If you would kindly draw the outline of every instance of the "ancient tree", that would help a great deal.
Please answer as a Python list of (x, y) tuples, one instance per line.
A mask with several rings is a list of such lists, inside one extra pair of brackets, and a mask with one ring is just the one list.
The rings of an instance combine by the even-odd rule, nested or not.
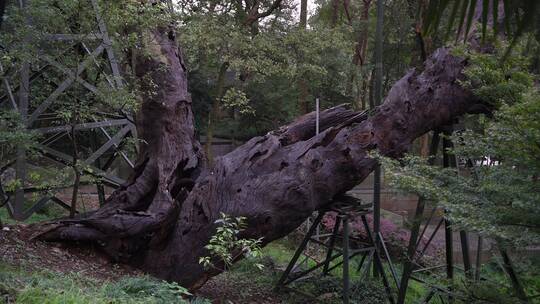
[(320, 135), (315, 135), (315, 114), (310, 113), (283, 127), (264, 136), (254, 138), (227, 155), (216, 159), (212, 167), (206, 166), (203, 150), (194, 135), (193, 116), (186, 76), (186, 67), (175, 35), (168, 28), (158, 28), (146, 34), (144, 41), (149, 52), (136, 58), (136, 77), (147, 79), (141, 108), (137, 116), (138, 136), (146, 142), (141, 146), (136, 167), (129, 181), (114, 192), (101, 209), (75, 219), (61, 220), (39, 226), (38, 238), (49, 241), (73, 241), (96, 244), (113, 259), (131, 264), (158, 277), (196, 288), (218, 271), (204, 269), (198, 262), (199, 257), (208, 255), (204, 247), (215, 231), (215, 222), (222, 212), (232, 216), (245, 216), (249, 227), (241, 235), (247, 238), (262, 238), (265, 244), (282, 237), (294, 230), (313, 212), (327, 207), (333, 197), (350, 189), (364, 179), (377, 163), (368, 153), (375, 150), (386, 156), (399, 157), (409, 148), (414, 139), (434, 129), (450, 123), (463, 114), (485, 111), (487, 107), (458, 84), (467, 61), (454, 55), (446, 48), (439, 49), (426, 61), (422, 71), (411, 70), (393, 86), (383, 104), (371, 113), (356, 112), (340, 106), (321, 112)]

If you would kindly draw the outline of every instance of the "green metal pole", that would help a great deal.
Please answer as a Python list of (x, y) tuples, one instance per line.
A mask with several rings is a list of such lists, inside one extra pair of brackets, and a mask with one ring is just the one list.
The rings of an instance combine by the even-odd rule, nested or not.
[(349, 215), (344, 215), (342, 219), (343, 225), (343, 296), (343, 304), (349, 304), (349, 289), (350, 287), (349, 268)]
[[(425, 205), (425, 200), (421, 197), (419, 198), (411, 231), (407, 254), (408, 259), (405, 259), (401, 281), (398, 292), (398, 297), (397, 304), (404, 304), (410, 277), (414, 269), (414, 264), (419, 243), (419, 236), (420, 227), (422, 222)], [(432, 141), (429, 154), (429, 164), (432, 166), (436, 157), (440, 139), (439, 132), (435, 131), (433, 135)]]
[(500, 241), (497, 241), (497, 245), (502, 258), (503, 258), (503, 263), (504, 271), (506, 272), (510, 279), (517, 297), (519, 298), (521, 303), (529, 303), (529, 301), (522, 284), (520, 282), (512, 264), (510, 257), (506, 249), (505, 249)]
[[(450, 286), (449, 288), (452, 292), (453, 288), (454, 273), (453, 254), (453, 233), (450, 221), (445, 217), (444, 227), (445, 229), (445, 242), (446, 264), (447, 280), (448, 278)], [(443, 139), (443, 167), (447, 168), (451, 166), (451, 161), (450, 156), (448, 151), (451, 147), (451, 142), (448, 136), (452, 135), (452, 127), (448, 127), (443, 133), (445, 137)], [(448, 299), (449, 304), (455, 301), (450, 293)]]
[[(375, 71), (374, 94), (374, 105), (379, 106), (382, 101), (382, 62), (383, 40), (383, 17), (384, 13), (383, 0), (377, 0), (377, 15), (375, 49)], [(373, 215), (374, 219), (374, 224), (375, 246), (378, 246), (379, 242), (378, 236), (380, 231), (380, 202), (381, 180), (381, 169), (380, 164), (377, 164), (374, 171), (373, 201), (374, 209)], [(374, 264), (373, 272), (375, 277), (379, 275), (377, 269)]]

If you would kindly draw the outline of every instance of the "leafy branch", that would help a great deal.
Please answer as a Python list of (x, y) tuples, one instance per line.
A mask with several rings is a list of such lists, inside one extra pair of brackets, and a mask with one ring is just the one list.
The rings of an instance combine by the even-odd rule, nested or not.
[[(220, 213), (221, 218), (215, 221), (218, 226), (215, 233), (211, 238), (209, 242), (205, 247), (209, 252), (210, 256), (203, 256), (199, 258), (199, 263), (206, 268), (213, 268), (222, 271), (230, 268), (233, 262), (241, 257), (250, 258), (255, 258), (261, 256), (261, 248), (262, 238), (256, 239), (241, 239), (239, 236), (241, 232), (245, 230), (247, 226), (245, 217), (232, 217), (224, 213)], [(254, 263), (257, 268), (261, 269), (263, 265), (258, 263)], [(215, 263), (223, 264), (223, 269), (218, 268)]]

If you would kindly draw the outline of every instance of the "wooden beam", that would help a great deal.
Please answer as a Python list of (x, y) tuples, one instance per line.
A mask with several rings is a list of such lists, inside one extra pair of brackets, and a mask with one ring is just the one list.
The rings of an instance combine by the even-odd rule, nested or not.
[[(72, 76), (68, 76), (60, 85), (46, 100), (41, 103), (38, 107), (31, 115), (26, 124), (29, 126), (38, 118), (38, 116), (42, 113), (68, 88), (70, 87), (75, 80)], [(80, 75), (88, 66), (92, 60), (92, 58), (99, 56), (103, 52), (104, 48), (103, 44), (100, 44), (92, 53), (90, 56), (88, 56), (78, 68), (75, 74), (76, 77)]]
[(88, 158), (84, 161), (84, 163), (89, 165), (91, 164), (113, 146), (118, 144), (125, 136), (130, 130), (130, 126), (126, 126), (123, 128), (116, 134), (111, 138), (97, 150)]
[[(103, 121), (86, 123), (78, 124), (75, 126), (75, 130), (78, 131), (91, 129), (98, 128), (103, 128), (107, 127), (116, 126), (126, 125), (130, 122), (126, 119), (118, 119), (114, 120), (107, 120)], [(41, 128), (33, 129), (33, 130), (42, 134), (45, 134), (61, 132), (67, 132), (71, 130), (71, 126), (67, 125), (62, 125), (64, 126), (60, 126)]]
[(99, 33), (88, 33), (86, 34), (49, 34), (44, 36), (45, 41), (46, 40), (55, 41), (72, 41), (91, 40), (97, 40), (102, 39), (102, 35)]
[(84, 80), (85, 79), (80, 78), (76, 71), (71, 70), (63, 65), (59, 63), (50, 57), (46, 55), (43, 55), (42, 58), (50, 64), (55, 67), (62, 71), (65, 74), (73, 78), (87, 89), (93, 93), (98, 95), (98, 89), (93, 85)]
[[(134, 168), (134, 164), (133, 163), (127, 156), (123, 151), (118, 151), (124, 160), (132, 169)], [(106, 137), (107, 137), (110, 141), (111, 137), (107, 131), (102, 127), (99, 128)], [(137, 135), (133, 134), (133, 127), (131, 123), (130, 122), (129, 128), (130, 126), (130, 131), (132, 132), (131, 136), (134, 137)], [(118, 149), (119, 147), (119, 145), (118, 144), (114, 144), (115, 148)]]
[(92, 4), (94, 8), (96, 17), (98, 24), (99, 30), (102, 36), (103, 41), (108, 57), (113, 75), (118, 88), (124, 87), (123, 85), (120, 72), (116, 58), (112, 48), (112, 42), (110, 38), (104, 21), (101, 15), (99, 7), (97, 0), (92, 0)]
[(3, 67), (1, 63), (0, 64), (0, 73), (2, 76), (3, 82), (7, 92), (8, 96), (9, 99), (13, 108), (13, 109), (18, 110), (18, 107), (15, 100), (11, 87), (8, 80), (8, 77), (5, 77)]
[[(58, 151), (46, 146), (42, 145), (37, 145), (37, 148), (42, 151), (43, 155), (53, 160), (55, 160), (65, 165), (70, 165), (74, 162), (72, 156), (66, 154)], [(118, 177), (112, 175), (92, 165), (87, 166), (93, 171), (85, 170), (84, 173), (92, 175), (104, 179), (104, 182), (113, 187), (117, 187), (125, 182), (124, 180)]]

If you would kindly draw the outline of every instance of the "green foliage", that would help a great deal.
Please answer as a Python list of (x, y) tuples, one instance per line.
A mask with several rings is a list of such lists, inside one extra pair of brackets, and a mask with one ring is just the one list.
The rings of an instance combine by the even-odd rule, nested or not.
[[(128, 87), (128, 86), (120, 88), (112, 87), (106, 82), (103, 81), (98, 84), (98, 93), (96, 98), (100, 103), (106, 105), (110, 105), (114, 109), (121, 109), (131, 113), (137, 111), (140, 104), (140, 101), (138, 97), (138, 89), (133, 87)], [(93, 116), (91, 118), (95, 117), (95, 113), (92, 113)]]
[(511, 296), (512, 292), (509, 288), (501, 288), (500, 284), (487, 281), (489, 282), (476, 282), (468, 283), (467, 286), (462, 286), (462, 291), (464, 291), (468, 299), (467, 303), (495, 303), (499, 304), (510, 303), (516, 303), (517, 299)]
[[(283, 270), (289, 262), (295, 251), (297, 244), (290, 243), (290, 240), (284, 239), (269, 244), (262, 249), (261, 255), (255, 259), (266, 267), (259, 269), (250, 261), (241, 261), (237, 263), (229, 270), (214, 279), (222, 285), (228, 286), (233, 285), (240, 299), (234, 303), (246, 303), (259, 302), (275, 288), (275, 284), (281, 275)], [(329, 276), (309, 276), (301, 280), (296, 281), (288, 286), (293, 290), (283, 289), (273, 292), (272, 297), (277, 303), (297, 303), (316, 302), (337, 304), (342, 302), (341, 296), (342, 286), (341, 272), (336, 272), (342, 268), (338, 267)], [(380, 283), (359, 279), (359, 275), (356, 271), (360, 257), (351, 261), (351, 303), (386, 303), (385, 294)], [(323, 259), (326, 253), (316, 250), (310, 253)], [(315, 265), (314, 260), (308, 259), (306, 267), (311, 267)], [(314, 297), (307, 297), (306, 293)], [(335, 263), (341, 262), (338, 258)]]
[(527, 58), (516, 53), (505, 61), (501, 61), (499, 56), (495, 56), (492, 54), (484, 54), (473, 52), (468, 52), (467, 57), (471, 64), (463, 71), (467, 79), (460, 84), (472, 91), (476, 96), (492, 106), (499, 107), (505, 104), (511, 104), (523, 102), (524, 93), (533, 85), (533, 77), (527, 70), (529, 63)]
[[(538, 28), (538, 23), (540, 19), (540, 6), (537, 0), (523, 0), (511, 1), (489, 0), (429, 0), (428, 7), (424, 19), (424, 33), (428, 35), (432, 35), (436, 33), (442, 20), (444, 19), (446, 12), (450, 11), (446, 27), (447, 34), (455, 30), (458, 39), (463, 32), (465, 39), (471, 29), (478, 6), (482, 9), (482, 18), (480, 19), (482, 36), (485, 40), (488, 24), (497, 33), (501, 31), (499, 28), (499, 22), (492, 22), (493, 19), (499, 21), (502, 12), (504, 17), (505, 33), (512, 41), (512, 45), (526, 32), (534, 32), (537, 36), (540, 32), (540, 28)], [(499, 4), (502, 4), (503, 10), (495, 9), (489, 9), (495, 7), (499, 8)], [(457, 29), (454, 29), (454, 25), (457, 25)], [(476, 5), (481, 2), (481, 5)]]
[(245, 93), (234, 88), (231, 88), (226, 92), (222, 98), (222, 103), (225, 108), (233, 108), (237, 109), (240, 114), (245, 115), (254, 115), (254, 110), (249, 104), (249, 100)]
[[(220, 120), (230, 128), (218, 128), (218, 132), (228, 136), (233, 133), (246, 137), (265, 132), (282, 124), (300, 114), (298, 103), (299, 94), (297, 84), (300, 79), (306, 80), (308, 87), (310, 105), (316, 96), (323, 97), (333, 91), (338, 96), (345, 96), (348, 76), (345, 72), (350, 69), (353, 44), (342, 31), (321, 26), (314, 27), (308, 31), (298, 29), (296, 23), (277, 17), (273, 23), (258, 27), (256, 33), (249, 27), (245, 26), (239, 16), (232, 14), (190, 12), (183, 17), (186, 23), (181, 26), (182, 40), (190, 73), (190, 82), (198, 124), (203, 124), (216, 98), (225, 102)], [(225, 63), (229, 67), (225, 83), (225, 97), (218, 96), (218, 77), (220, 69)], [(234, 101), (242, 103), (238, 106), (230, 106), (234, 95)], [(339, 100), (326, 101), (333, 105), (344, 100)], [(248, 99), (249, 107), (245, 106)]]
[[(221, 218), (215, 221), (218, 226), (215, 233), (211, 238), (205, 247), (212, 256), (204, 256), (199, 258), (199, 263), (206, 267), (211, 267), (218, 268), (214, 264), (216, 260), (220, 263), (224, 265), (224, 269), (229, 269), (233, 262), (242, 256), (246, 258), (255, 258), (260, 256), (262, 238), (258, 239), (243, 239), (239, 237), (240, 233), (247, 227), (245, 217), (239, 217), (233, 218), (221, 212)], [(258, 268), (262, 268), (263, 264), (255, 264)]]
[(79, 304), (88, 303), (113, 303), (117, 304), (128, 303), (209, 303), (203, 299), (187, 300), (190, 295), (186, 289), (177, 284), (157, 280), (147, 276), (135, 277), (127, 277), (115, 282), (101, 282), (76, 273), (62, 274), (46, 271), (29, 273), (23, 270), (0, 264), (0, 303), (38, 303), (47, 303), (54, 304), (75, 303)]
[(29, 132), (23, 124), (19, 113), (15, 112), (17, 111), (0, 109), (0, 168), (6, 165), (6, 164), (14, 159), (17, 147), (22, 147), (25, 149), (30, 150), (37, 142), (37, 135), (33, 132)]
[(540, 95), (537, 88), (532, 85), (533, 75), (527, 73), (521, 60), (508, 60), (502, 65), (496, 65), (497, 60), (484, 55), (473, 56), (472, 64), (464, 73), (469, 77), (464, 83), (480, 98), (500, 108), (493, 119), (480, 118), (477, 130), (468, 130), (456, 133), (451, 137), (455, 145), (451, 152), (461, 165), (458, 169), (452, 168), (443, 169), (427, 165), (426, 160), (418, 157), (409, 156), (399, 161), (382, 158), (391, 185), (405, 191), (416, 193), (445, 207), (454, 225), (521, 246), (540, 243), (540, 185), (538, 181), (540, 145)]
[[(140, 100), (137, 80), (130, 74), (123, 51), (140, 48), (139, 34), (148, 28), (168, 24), (173, 14), (164, 14), (162, 5), (143, 5), (137, 2), (97, 1), (100, 6), (99, 15), (105, 22), (112, 37), (118, 64), (126, 66), (123, 79), (116, 79), (106, 71), (110, 69), (108, 60), (101, 55), (90, 59), (88, 55), (98, 47), (100, 41), (89, 39), (86, 35), (98, 32), (96, 14), (91, 1), (55, 1), (37, 0), (28, 2), (25, 9), (21, 9), (18, 2), (8, 2), (0, 35), (0, 63), (2, 67), (0, 94), (4, 98), (0, 107), (0, 169), (13, 161), (17, 147), (24, 148), (27, 157), (40, 156), (32, 149), (37, 141), (37, 135), (28, 131), (26, 127), (33, 128), (90, 123), (106, 119), (120, 112), (132, 112), (137, 110)], [(28, 62), (31, 78), (31, 86), (29, 92), (29, 114), (50, 97), (59, 86), (70, 78), (78, 78), (68, 88), (57, 95), (54, 101), (43, 114), (27, 126), (13, 108), (7, 96), (4, 81), (9, 83), (14, 94), (18, 91), (19, 72), (23, 62)], [(75, 153), (80, 160), (91, 155), (88, 146), (92, 145), (93, 139), (68, 129), (64, 134), (55, 134), (54, 146), (72, 157)], [(33, 178), (35, 168), (29, 167), (30, 178), (25, 185), (41, 189), (43, 194), (57, 186), (72, 185), (74, 172), (58, 168), (54, 174)], [(97, 179), (88, 165), (78, 161), (71, 164), (71, 171), (84, 173), (82, 180), (86, 182)], [(2, 181), (6, 191), (11, 191), (21, 186), (20, 181), (12, 179)], [(50, 39), (51, 34), (74, 34), (79, 36), (72, 40), (58, 41)], [(74, 75), (73, 71), (80, 69), (85, 62), (89, 63), (81, 74)], [(121, 144), (127, 153), (132, 145)], [(130, 35), (123, 35), (129, 27)], [(43, 136), (48, 140), (52, 136)], [(31, 165), (34, 158), (30, 158)], [(121, 88), (119, 82), (124, 84)]]
[(155, 303), (163, 303), (186, 302), (184, 297), (192, 295), (187, 291), (187, 289), (173, 282), (160, 281), (147, 277), (126, 277), (115, 283), (105, 286), (103, 291), (106, 296), (115, 299), (129, 299), (134, 302), (138, 301), (142, 298), (153, 298)]
[(369, 280), (358, 282), (353, 286), (352, 299), (351, 303), (360, 304), (379, 304), (387, 303), (387, 296), (384, 288), (380, 282), (373, 279)]
[(141, 40), (141, 35), (145, 30), (152, 29), (159, 27), (168, 27), (177, 24), (178, 16), (175, 10), (171, 10), (165, 1), (148, 1), (144, 2), (136, 1), (99, 1), (102, 8), (103, 17), (112, 36), (115, 48), (117, 49), (119, 54), (125, 53), (129, 53), (135, 50), (139, 52), (147, 51), (142, 47)]
[[(498, 256), (494, 256), (487, 262), (483, 264), (481, 274), (483, 279), (479, 281), (474, 281), (468, 280), (459, 272), (457, 282), (454, 286), (456, 294), (460, 296), (458, 303), (469, 303), (480, 304), (495, 303), (497, 304), (518, 303), (522, 302), (516, 297), (515, 291), (509, 279), (508, 274), (504, 272), (501, 266), (503, 260)], [(530, 296), (538, 294), (540, 290), (540, 283), (538, 274), (539, 268), (538, 259), (522, 256), (519, 253), (514, 256), (514, 269), (519, 275), (519, 279), (525, 290), (525, 293)], [(534, 300), (530, 303), (536, 303)]]
[[(307, 30), (299, 29), (293, 1), (284, 0), (282, 6), (252, 26), (246, 26), (246, 19), (249, 10), (242, 2), (206, 1), (181, 1), (171, 7), (165, 2), (99, 1), (100, 11), (112, 39), (117, 59), (123, 70), (123, 88), (112, 85), (117, 79), (99, 77), (100, 68), (90, 64), (82, 77), (97, 88), (96, 94), (87, 94), (80, 84), (75, 84), (76, 89), (60, 94), (58, 106), (50, 110), (58, 112), (63, 121), (89, 122), (100, 118), (103, 110), (137, 110), (140, 102), (139, 85), (147, 80), (134, 77), (133, 57), (148, 53), (147, 31), (158, 26), (176, 29), (186, 57), (197, 127), (203, 132), (212, 105), (216, 99), (225, 101), (214, 134), (242, 139), (265, 133), (293, 119), (305, 110), (298, 103), (300, 92), (297, 83), (302, 79), (307, 87), (308, 108), (312, 109), (315, 97), (320, 97), (323, 108), (354, 101), (355, 96), (365, 95), (371, 69), (370, 58), (365, 58), (366, 64), (360, 69), (351, 62), (358, 35), (366, 30), (370, 35), (368, 42), (372, 43), (374, 12), (370, 11), (370, 22), (363, 22), (357, 15), (350, 24), (341, 21), (333, 25), (327, 15), (331, 6), (329, 1), (317, 2)], [(8, 75), (17, 70), (21, 62), (28, 60), (35, 71), (45, 64), (38, 55), (38, 44), (34, 43), (52, 33), (87, 33), (95, 31), (96, 21), (90, 1), (56, 1), (53, 6), (50, 1), (38, 0), (31, 3), (25, 13), (14, 3), (9, 3), (0, 37), (3, 44), (0, 59)], [(385, 42), (386, 88), (407, 69), (411, 56), (409, 49), (414, 47), (407, 4), (393, 0), (388, 5), (387, 31)], [(91, 50), (96, 46), (82, 39), (66, 43), (49, 43), (45, 54), (70, 69), (76, 68), (82, 61), (81, 41)], [(45, 71), (48, 82), (33, 81), (32, 100), (34, 106), (42, 102), (66, 75)], [(228, 96), (218, 96), (218, 73), (223, 63), (229, 64), (225, 88), (220, 92), (228, 92)], [(361, 11), (362, 4), (353, 2), (350, 11)], [(273, 1), (260, 1), (260, 10), (268, 8)], [(107, 62), (101, 58), (95, 58), (99, 66), (107, 68)], [(24, 22), (26, 18), (32, 19), (31, 25)]]
[[(25, 221), (26, 224), (30, 224), (42, 222), (67, 215), (66, 209), (61, 209), (61, 207), (52, 205), (48, 205), (38, 213), (34, 213), (27, 219)], [(0, 220), (3, 224), (14, 225), (20, 223), (15, 220), (11, 219), (8, 213), (7, 208), (0, 208)]]
[[(369, 100), (369, 80), (373, 66), (370, 51), (362, 67), (353, 64), (353, 55), (357, 41), (364, 31), (368, 33), (368, 51), (373, 43), (375, 13), (374, 6), (368, 11), (369, 21), (360, 20), (363, 2), (350, 1), (352, 22), (345, 21), (345, 12), (340, 7), (340, 20), (334, 25), (329, 17), (332, 8), (331, 1), (318, 1), (314, 6), (307, 30), (300, 29), (293, 11), (299, 8), (286, 4), (255, 26), (246, 26), (244, 22), (246, 11), (230, 1), (199, 1), (195, 4), (185, 0), (180, 17), (181, 41), (185, 51), (197, 127), (204, 133), (210, 111), (217, 99), (221, 100), (219, 85), (219, 71), (223, 64), (228, 64), (228, 71), (223, 92), (233, 89), (244, 94), (249, 101), (250, 115), (242, 115), (236, 107), (221, 107), (219, 121), (214, 129), (214, 135), (245, 139), (268, 132), (292, 120), (305, 111), (299, 101), (304, 94), (299, 87), (300, 80), (306, 85), (308, 110), (314, 109), (315, 98), (320, 97), (322, 109), (344, 103), (357, 103), (361, 95)], [(387, 4), (387, 10), (384, 58), (385, 62), (385, 90), (389, 89), (394, 80), (402, 76), (415, 56), (414, 32), (410, 30), (411, 18), (405, 1), (392, 1)], [(261, 1), (261, 7), (269, 2)]]
[[(28, 3), (26, 9), (20, 9), (18, 3), (8, 3), (0, 36), (0, 62), (3, 66), (4, 74), (0, 76), (11, 80), (14, 86), (13, 72), (20, 68), (21, 63), (26, 61), (30, 64), (31, 72), (38, 72), (47, 82), (38, 78), (33, 80), (30, 99), (33, 107), (39, 104), (67, 77), (64, 73), (57, 74), (55, 70), (77, 69), (83, 62), (83, 58), (97, 47), (86, 35), (97, 32), (97, 17), (91, 1), (57, 1), (38, 0)], [(138, 86), (130, 60), (133, 55), (148, 51), (142, 44), (141, 33), (158, 26), (168, 26), (179, 18), (174, 11), (169, 9), (166, 3), (162, 2), (144, 4), (136, 1), (97, 1), (100, 7), (99, 14), (106, 25), (113, 42), (118, 64), (125, 67), (122, 79), (116, 79), (112, 76), (103, 77), (100, 70), (108, 68), (108, 62), (101, 56), (96, 56), (79, 77), (96, 87), (97, 91), (90, 94), (77, 82), (68, 90), (60, 94), (50, 110), (55, 111), (65, 121), (71, 121), (75, 115), (79, 121), (87, 122), (100, 117), (99, 113), (114, 110), (135, 111), (140, 101)], [(67, 41), (51, 41), (48, 36), (59, 33), (64, 34), (82, 34), (81, 38)], [(52, 59), (64, 67), (43, 68), (49, 66)], [(124, 82), (124, 87), (116, 86), (117, 82)], [(46, 48), (42, 47), (46, 40)]]

